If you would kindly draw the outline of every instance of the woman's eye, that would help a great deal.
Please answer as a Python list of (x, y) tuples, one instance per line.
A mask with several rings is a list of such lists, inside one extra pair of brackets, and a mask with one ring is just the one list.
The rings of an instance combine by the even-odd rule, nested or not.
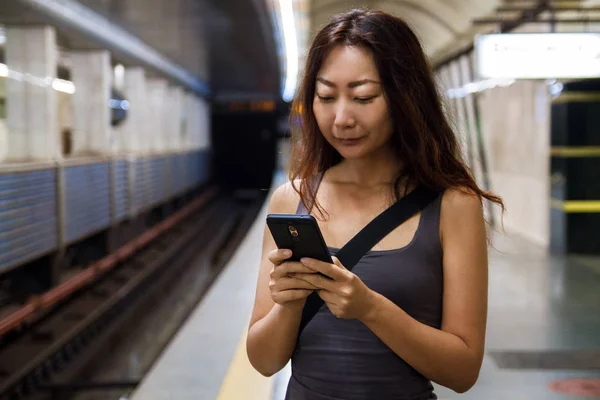
[(320, 101), (325, 102), (329, 102), (333, 100), (333, 97), (323, 96), (317, 95), (317, 97), (318, 97)]
[(355, 98), (356, 101), (360, 103), (369, 103), (377, 96), (372, 96), (370, 97), (363, 97)]

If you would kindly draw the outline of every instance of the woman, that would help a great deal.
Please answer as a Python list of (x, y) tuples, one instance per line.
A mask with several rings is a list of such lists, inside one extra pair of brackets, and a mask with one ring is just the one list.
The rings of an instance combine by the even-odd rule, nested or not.
[[(355, 10), (334, 17), (316, 36), (309, 51), (304, 78), (293, 107), (293, 120), (300, 120), (292, 152), (291, 181), (273, 192), (269, 213), (310, 213), (316, 218), (333, 255), (371, 220), (419, 184), (440, 191), (439, 197), (380, 241), (350, 272), (334, 257), (335, 265), (312, 260), (286, 263), (291, 251), (277, 248), (269, 232), (265, 231), (256, 298), (247, 339), (247, 352), (252, 365), (266, 377), (276, 373), (292, 359), (292, 374), (287, 393), (287, 399), (436, 399), (431, 381), (463, 393), (476, 382), (483, 359), (487, 305), (487, 242), (482, 207), (483, 198), (502, 205), (501, 199), (480, 189), (461, 159), (457, 139), (445, 117), (428, 63), (416, 36), (402, 20), (381, 12)], [(325, 303), (313, 320), (297, 335), (306, 297), (315, 290)]]

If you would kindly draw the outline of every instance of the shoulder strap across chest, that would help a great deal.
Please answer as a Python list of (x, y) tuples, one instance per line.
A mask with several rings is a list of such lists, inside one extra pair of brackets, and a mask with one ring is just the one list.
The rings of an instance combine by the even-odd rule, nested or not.
[[(351, 270), (368, 251), (397, 227), (414, 215), (420, 211), (437, 197), (441, 192), (421, 186), (415, 189), (380, 214), (368, 224), (364, 228), (339, 250), (336, 256), (347, 270)], [(304, 307), (298, 336), (318, 311), (324, 303), (317, 293), (313, 293), (308, 296)]]

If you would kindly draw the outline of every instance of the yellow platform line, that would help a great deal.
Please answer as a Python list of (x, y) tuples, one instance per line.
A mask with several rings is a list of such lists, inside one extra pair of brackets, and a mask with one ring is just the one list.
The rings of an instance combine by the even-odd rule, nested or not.
[(578, 102), (596, 102), (600, 101), (600, 93), (596, 92), (563, 92), (557, 97), (552, 100), (552, 103), (557, 103)]
[(563, 210), (564, 212), (571, 213), (600, 213), (600, 200), (592, 200), (588, 201), (580, 200), (563, 201), (555, 199), (551, 199), (550, 203), (552, 208)]
[(274, 382), (273, 378), (267, 378), (261, 375), (253, 368), (248, 359), (246, 349), (247, 328), (244, 332), (238, 345), (237, 349), (226, 376), (222, 384), (217, 400), (271, 400), (273, 391)]
[(600, 157), (600, 146), (579, 146), (577, 147), (552, 147), (550, 151), (550, 156), (567, 157)]

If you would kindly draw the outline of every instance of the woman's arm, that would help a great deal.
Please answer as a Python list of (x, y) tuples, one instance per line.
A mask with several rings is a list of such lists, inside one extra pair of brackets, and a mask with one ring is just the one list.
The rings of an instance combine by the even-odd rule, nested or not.
[[(263, 238), (262, 255), (253, 310), (246, 342), (247, 352), (250, 362), (257, 371), (266, 376), (272, 375), (285, 366), (292, 356), (295, 347), (304, 301), (289, 302), (284, 305), (278, 304), (273, 301), (270, 290), (270, 274), (274, 264), (267, 258), (271, 251), (277, 248), (267, 227), (265, 227)], [(270, 202), (269, 213), (291, 213), (295, 211), (296, 203), (294, 193), (289, 183), (278, 188), (273, 194)]]
[(430, 327), (415, 320), (389, 300), (373, 292), (373, 306), (363, 319), (364, 323), (385, 343), (397, 354), (422, 374), (433, 381), (461, 393), (471, 388), (477, 381), (483, 357), (487, 314), (487, 290), (488, 284), (487, 261), (487, 245), (485, 225), (481, 203), (477, 197), (459, 191), (451, 190), (446, 193), (442, 201), (441, 230), (443, 250), (444, 291), (443, 298), (443, 317), (441, 330)]

